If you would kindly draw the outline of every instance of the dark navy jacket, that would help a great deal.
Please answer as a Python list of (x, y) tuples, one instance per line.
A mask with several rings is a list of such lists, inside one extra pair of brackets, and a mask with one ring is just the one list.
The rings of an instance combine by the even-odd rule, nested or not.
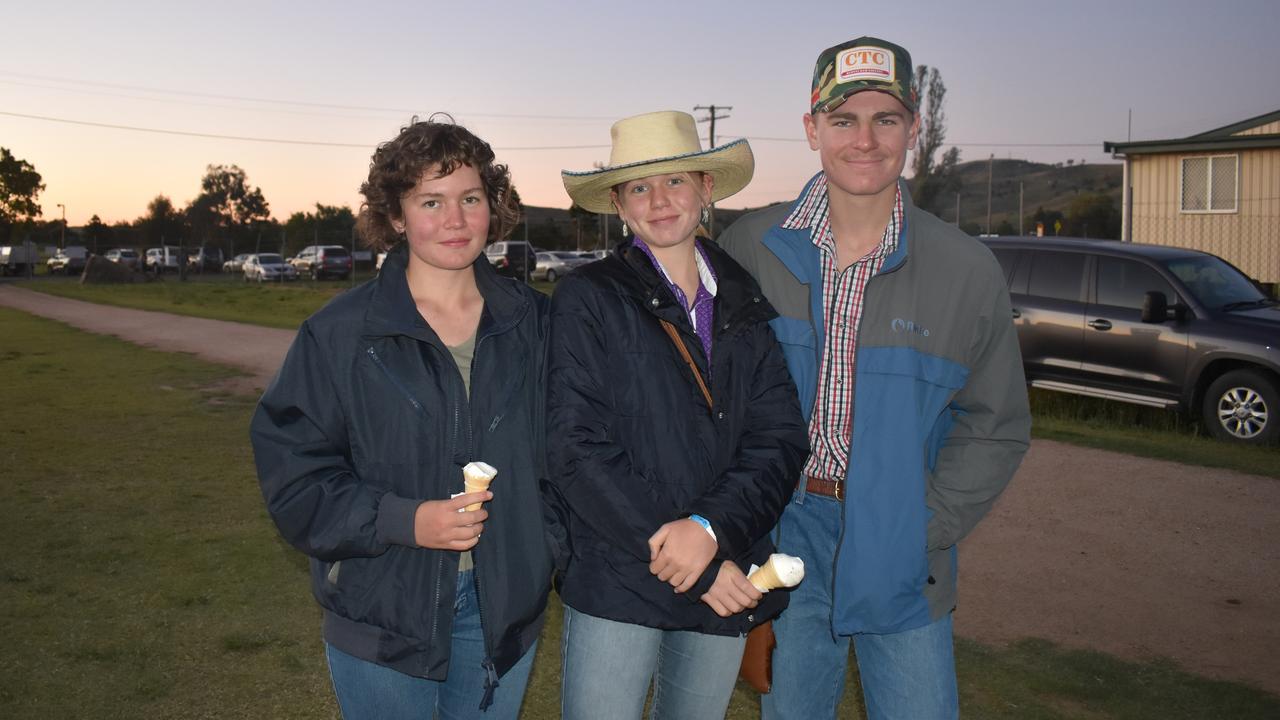
[[(768, 535), (795, 487), (809, 447), (794, 385), (768, 320), (777, 315), (748, 274), (713, 243), (703, 243), (717, 278), (712, 357), (707, 358), (686, 314), (647, 256), (627, 242), (611, 257), (583, 267), (563, 279), (553, 298), (548, 405), (550, 491), (559, 498), (571, 550), (558, 584), (564, 602), (578, 611), (604, 618), (663, 629), (684, 629), (724, 635), (738, 634), (781, 611), (786, 603), (786, 592), (770, 592), (756, 609), (723, 619), (698, 599), (712, 585), (722, 560), (735, 560), (745, 572), (750, 563), (764, 563), (773, 548)], [(692, 590), (680, 596), (649, 572), (648, 538), (665, 523), (696, 513), (710, 520), (719, 545), (717, 556)], [(709, 409), (690, 369), (660, 325), (660, 317), (674, 324), (708, 384), (715, 406)]]
[(263, 397), (250, 426), (262, 491), (270, 514), (286, 541), (311, 557), (312, 592), (325, 611), (325, 640), (341, 651), (414, 676), (443, 680), (449, 671), (450, 643), (459, 553), (415, 546), (413, 512), (422, 501), (446, 499), (463, 489), (462, 466), (475, 459), (497, 468), (485, 531), (473, 551), (487, 660), (484, 668), (453, 668), (469, 672), (486, 672), (491, 682), (510, 668), (538, 638), (552, 572), (538, 489), (543, 457), (546, 298), (522, 284), (498, 277), (482, 255), (473, 266), (485, 305), (478, 331), (468, 399), (460, 373), (448, 350), (418, 313), (405, 279), (406, 255), (402, 247), (387, 258), (378, 278), (334, 299), (302, 325), (280, 372)]

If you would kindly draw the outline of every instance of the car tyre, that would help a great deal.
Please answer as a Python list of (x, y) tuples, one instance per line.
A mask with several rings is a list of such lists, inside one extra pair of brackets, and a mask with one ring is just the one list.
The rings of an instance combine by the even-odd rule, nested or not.
[(1280, 434), (1280, 394), (1275, 379), (1257, 370), (1242, 369), (1227, 372), (1210, 384), (1205, 394), (1202, 405), (1203, 421), (1212, 437), (1231, 442), (1262, 445), (1274, 443)]
[(556, 272), (550, 269), (547, 271), (546, 278), (547, 282), (551, 283), (555, 283), (558, 277)]

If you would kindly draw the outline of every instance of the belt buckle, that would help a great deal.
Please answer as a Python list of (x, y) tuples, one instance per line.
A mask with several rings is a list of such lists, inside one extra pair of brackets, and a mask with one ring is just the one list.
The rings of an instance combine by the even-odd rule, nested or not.
[(835, 485), (833, 496), (839, 501), (844, 501), (843, 486), (843, 481), (835, 481), (834, 485)]

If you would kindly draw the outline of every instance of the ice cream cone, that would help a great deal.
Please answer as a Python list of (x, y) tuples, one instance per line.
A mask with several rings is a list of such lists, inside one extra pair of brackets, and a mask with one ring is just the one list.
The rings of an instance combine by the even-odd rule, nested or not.
[[(463, 468), (465, 492), (470, 493), (487, 490), (497, 473), (496, 469), (486, 463), (476, 461), (469, 463)], [(466, 506), (465, 510), (469, 512), (480, 509), (482, 503), (477, 502)]]
[(803, 561), (799, 558), (782, 554), (774, 553), (764, 565), (758, 568), (748, 576), (748, 580), (761, 592), (765, 592), (782, 587), (793, 587), (803, 579), (804, 573)]

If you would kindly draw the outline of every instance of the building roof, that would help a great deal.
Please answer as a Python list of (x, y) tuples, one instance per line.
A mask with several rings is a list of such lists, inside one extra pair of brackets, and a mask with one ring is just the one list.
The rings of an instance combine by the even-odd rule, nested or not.
[(1280, 121), (1280, 109), (1262, 115), (1184, 138), (1127, 142), (1104, 141), (1104, 151), (1117, 155), (1126, 155), (1183, 152), (1221, 151), (1280, 147), (1280, 133), (1245, 135), (1235, 134), (1249, 129)]

